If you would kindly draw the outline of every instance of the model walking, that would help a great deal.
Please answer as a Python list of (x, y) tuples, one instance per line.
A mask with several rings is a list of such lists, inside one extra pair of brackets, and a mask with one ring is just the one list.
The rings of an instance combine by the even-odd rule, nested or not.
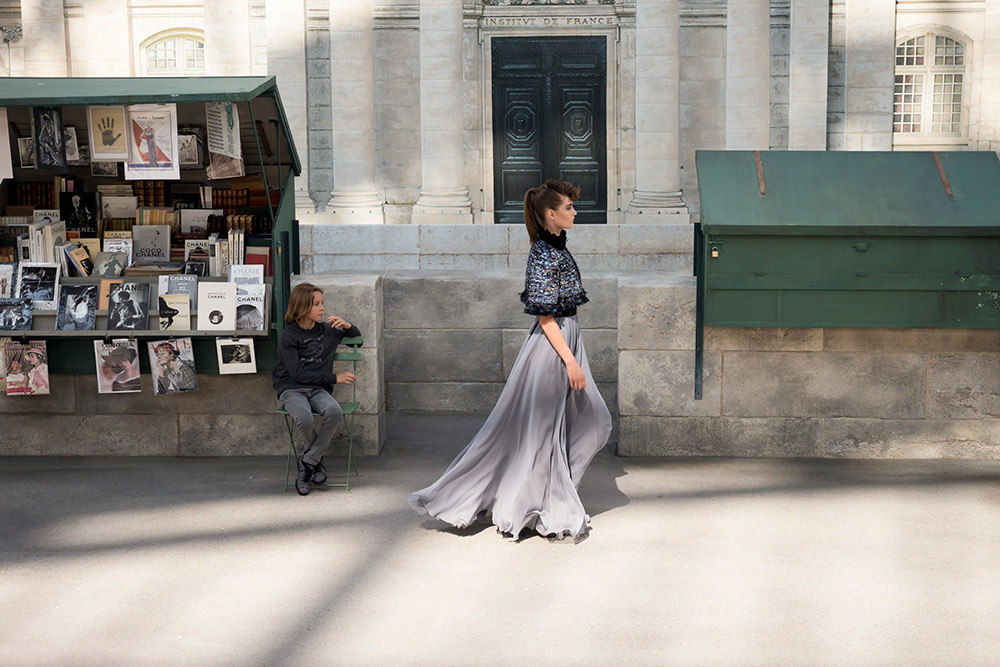
[(489, 513), (499, 530), (516, 538), (527, 528), (544, 535), (577, 537), (587, 531), (589, 520), (576, 489), (591, 459), (606, 445), (611, 429), (611, 416), (593, 381), (577, 320), (577, 308), (588, 302), (577, 266), (566, 246), (566, 230), (572, 228), (579, 189), (564, 181), (550, 180), (525, 194), (524, 219), (531, 245), (526, 271), (525, 290), (520, 296), (526, 312), (537, 317), (519, 352), (501, 396), (481, 430), (433, 485), (409, 495), (410, 506), (462, 529), (482, 514)]

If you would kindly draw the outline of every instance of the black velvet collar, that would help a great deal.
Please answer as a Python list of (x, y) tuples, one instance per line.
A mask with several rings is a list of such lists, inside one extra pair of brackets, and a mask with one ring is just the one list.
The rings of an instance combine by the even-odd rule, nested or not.
[(554, 248), (559, 249), (565, 249), (567, 238), (566, 232), (563, 228), (558, 236), (552, 234), (539, 224), (538, 229), (539, 234), (538, 238), (544, 241)]

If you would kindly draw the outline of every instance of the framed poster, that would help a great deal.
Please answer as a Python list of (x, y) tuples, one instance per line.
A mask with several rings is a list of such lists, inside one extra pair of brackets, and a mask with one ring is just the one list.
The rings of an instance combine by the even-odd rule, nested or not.
[(91, 161), (123, 161), (128, 159), (128, 146), (126, 136), (126, 115), (124, 106), (91, 106), (87, 108), (88, 129), (90, 140)]
[(152, 105), (132, 105), (128, 107), (128, 147), (129, 157), (125, 164), (124, 176), (128, 180), (152, 179), (157, 180), (176, 180), (180, 178), (178, 152), (178, 140), (175, 104), (154, 104)]

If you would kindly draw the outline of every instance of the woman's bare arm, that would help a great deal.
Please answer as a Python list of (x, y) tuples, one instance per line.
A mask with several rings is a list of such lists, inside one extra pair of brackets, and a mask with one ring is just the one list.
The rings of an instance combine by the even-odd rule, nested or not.
[(580, 390), (586, 388), (586, 379), (582, 370), (568, 346), (554, 317), (550, 315), (540, 315), (538, 319), (541, 327), (548, 340), (565, 364), (571, 389)]

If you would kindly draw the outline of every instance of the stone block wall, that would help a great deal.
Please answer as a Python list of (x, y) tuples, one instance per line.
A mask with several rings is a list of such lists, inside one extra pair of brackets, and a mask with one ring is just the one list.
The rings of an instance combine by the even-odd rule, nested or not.
[(653, 276), (637, 276), (619, 281), (619, 452), (624, 455), (800, 456), (878, 458), (1000, 458), (1000, 332), (989, 330), (706, 328), (702, 401), (694, 401), (694, 278), (678, 277), (668, 282)]
[[(304, 273), (328, 273), (332, 271), (411, 270), (474, 270), (523, 272), (529, 247), (526, 230), (520, 225), (338, 225), (326, 223), (312, 223), (306, 218), (300, 223), (300, 248)], [(692, 266), (693, 231), (691, 226), (651, 225), (582, 225), (574, 227), (569, 246), (583, 272), (649, 270), (690, 273)]]

